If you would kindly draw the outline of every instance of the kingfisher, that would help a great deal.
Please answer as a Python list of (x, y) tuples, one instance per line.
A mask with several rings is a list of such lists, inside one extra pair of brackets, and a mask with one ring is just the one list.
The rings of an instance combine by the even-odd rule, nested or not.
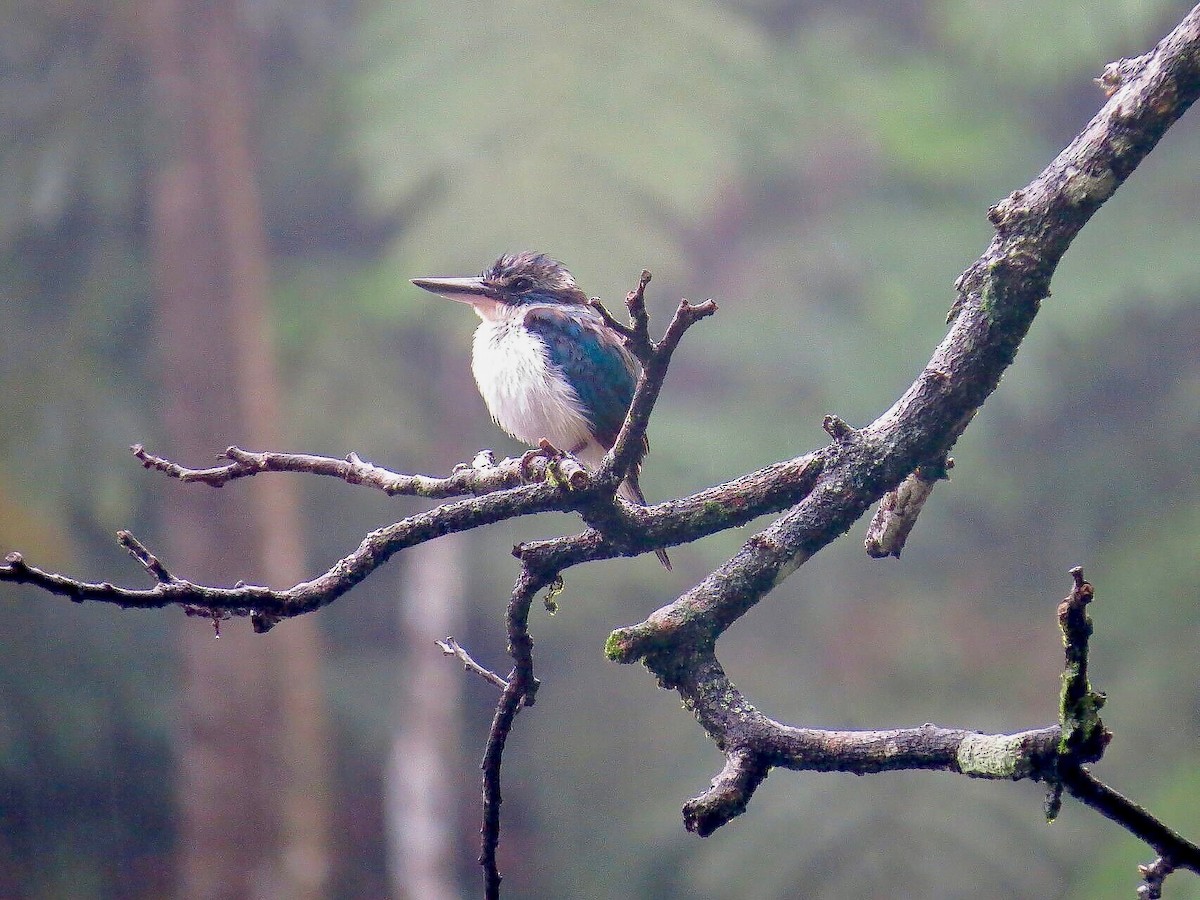
[[(477, 385), (496, 424), (517, 440), (536, 447), (542, 440), (570, 453), (594, 471), (614, 442), (632, 403), (638, 367), (620, 335), (608, 326), (561, 262), (540, 253), (530, 251), (502, 256), (478, 277), (414, 278), (411, 283), (444, 298), (469, 304), (481, 320), (473, 339), (472, 368)], [(640, 461), (619, 486), (618, 495), (633, 504), (647, 505), (638, 480)], [(655, 552), (668, 571), (672, 567), (666, 552), (660, 549)], [(649, 448), (645, 439), (642, 454)]]

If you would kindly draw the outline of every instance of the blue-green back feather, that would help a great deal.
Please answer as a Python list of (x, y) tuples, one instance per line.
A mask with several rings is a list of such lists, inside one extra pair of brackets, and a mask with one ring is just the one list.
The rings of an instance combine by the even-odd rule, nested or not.
[(525, 314), (525, 326), (544, 342), (550, 364), (560, 369), (577, 394), (584, 414), (591, 424), (596, 438), (606, 449), (612, 446), (631, 404), (636, 383), (635, 362), (617, 335), (605, 326), (597, 314), (590, 310), (583, 316), (576, 309), (573, 314), (559, 307), (534, 305)]

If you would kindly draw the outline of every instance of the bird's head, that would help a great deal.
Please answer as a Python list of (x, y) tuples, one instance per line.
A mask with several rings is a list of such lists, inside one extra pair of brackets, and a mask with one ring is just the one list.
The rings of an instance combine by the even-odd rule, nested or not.
[(560, 263), (544, 254), (528, 251), (512, 255), (504, 255), (478, 277), (445, 277), (412, 279), (415, 285), (447, 299), (471, 304), (483, 319), (492, 319), (508, 315), (515, 309), (533, 304), (588, 305), (588, 298), (577, 286), (571, 273)]

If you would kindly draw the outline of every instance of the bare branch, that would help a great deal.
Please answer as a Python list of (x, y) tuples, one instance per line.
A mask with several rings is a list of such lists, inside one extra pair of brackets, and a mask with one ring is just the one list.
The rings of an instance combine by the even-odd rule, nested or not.
[(319, 475), (336, 478), (351, 484), (372, 487), (390, 495), (408, 495), (439, 499), (468, 495), (480, 495), (520, 485), (527, 480), (545, 477), (544, 467), (520, 465), (516, 459), (506, 459), (498, 465), (491, 460), (491, 451), (480, 451), (470, 467), (463, 466), (446, 478), (421, 475), (400, 474), (364, 461), (354, 452), (341, 459), (306, 454), (248, 451), (231, 445), (218, 458), (230, 460), (226, 464), (204, 469), (192, 469), (149, 453), (140, 443), (129, 448), (145, 468), (153, 469), (186, 483), (198, 483), (220, 488), (230, 481), (267, 472), (284, 472)]
[(465, 670), (478, 675), (486, 681), (503, 690), (508, 689), (508, 682), (502, 677), (478, 664), (461, 646), (453, 636), (449, 636), (443, 640), (434, 641), (437, 647), (447, 656), (453, 656), (461, 662)]
[(1105, 701), (1104, 695), (1093, 690), (1088, 680), (1088, 657), (1092, 623), (1086, 612), (1087, 605), (1094, 599), (1094, 587), (1084, 579), (1082, 567), (1074, 567), (1070, 573), (1074, 580), (1073, 590), (1058, 606), (1058, 616), (1064, 643), (1065, 664), (1060, 702), (1061, 734), (1056, 782), (1072, 796), (1116, 823), (1148, 844), (1160, 857), (1157, 865), (1142, 871), (1148, 890), (1161, 889), (1162, 880), (1175, 868), (1186, 868), (1200, 875), (1200, 847), (1184, 838), (1140, 806), (1098, 780), (1083, 765), (1099, 759), (1112, 736), (1104, 727), (1098, 714)]
[(533, 642), (528, 629), (528, 618), (533, 599), (538, 592), (552, 583), (557, 574), (536, 573), (525, 566), (517, 580), (507, 610), (506, 620), (510, 652), (514, 661), (514, 667), (496, 707), (482, 763), (483, 811), (480, 862), (485, 874), (485, 898), (498, 898), (501, 880), (496, 857), (500, 834), (501, 770), (503, 753), (513, 721), (521, 706), (533, 706), (539, 682), (534, 676), (532, 652)]
[(566, 511), (579, 504), (577, 498), (550, 484), (532, 484), (448, 503), (414, 515), (367, 534), (356, 549), (319, 576), (286, 589), (240, 584), (231, 588), (209, 587), (178, 578), (143, 590), (120, 588), (108, 582), (90, 583), (41, 570), (28, 564), (20, 553), (10, 553), (0, 567), (0, 582), (25, 583), (77, 601), (92, 600), (112, 603), (125, 608), (159, 608), (172, 604), (241, 616), (253, 616), (266, 629), (276, 621), (311, 612), (337, 600), (402, 549), (451, 533), (470, 529), (517, 516), (546, 511)]
[(627, 341), (631, 340), (634, 335), (634, 331), (632, 327), (617, 320), (598, 297), (593, 297), (589, 299), (589, 305), (596, 310), (601, 316), (606, 326), (622, 336)]
[(708, 791), (684, 805), (683, 813), (686, 829), (705, 837), (744, 811), (753, 793), (773, 766), (799, 771), (842, 772), (862, 775), (901, 770), (936, 770), (959, 773), (969, 777), (1001, 780), (1042, 779), (1052, 774), (1059, 729), (1050, 727), (1009, 734), (988, 735), (961, 729), (942, 728), (928, 723), (918, 727), (873, 731), (836, 731), (786, 727), (755, 712), (740, 726), (745, 744), (726, 751), (726, 764)]
[(709, 835), (722, 825), (744, 812), (751, 796), (767, 775), (770, 767), (763, 762), (761, 755), (745, 749), (727, 753), (725, 767), (713, 780), (711, 787), (698, 797), (687, 802), (683, 808), (683, 818), (686, 829), (703, 837)]
[(655, 344), (648, 336), (648, 315), (645, 309), (644, 292), (651, 274), (644, 270), (637, 289), (629, 293), (626, 301), (634, 323), (633, 328), (623, 330), (630, 349), (641, 364), (642, 370), (639, 376), (629, 411), (613, 445), (595, 475), (596, 482), (611, 484), (612, 491), (641, 462), (649, 420), (666, 377), (673, 353), (687, 330), (693, 325), (717, 312), (717, 305), (711, 299), (695, 306), (685, 299), (681, 300), (661, 340)]
[(1010, 780), (1044, 780), (1053, 776), (1061, 731), (1056, 725), (1012, 734), (991, 735), (930, 725), (881, 731), (836, 731), (788, 726), (771, 719), (755, 708), (729, 679), (707, 643), (697, 641), (687, 661), (668, 670), (666, 661), (657, 659), (653, 650), (645, 657), (647, 666), (659, 676), (661, 686), (677, 690), (702, 726), (724, 750), (727, 762), (710, 790), (684, 805), (684, 819), (689, 828), (704, 836), (744, 811), (751, 795), (773, 766), (799, 771), (843, 772), (862, 774), (914, 769), (942, 770), (979, 778)]
[(1064, 645), (1065, 662), (1060, 699), (1060, 724), (1062, 728), (1060, 751), (1067, 763), (1081, 764), (1098, 760), (1112, 737), (1099, 718), (1099, 711), (1105, 703), (1105, 696), (1091, 688), (1088, 678), (1088, 648), (1093, 626), (1085, 608), (1095, 595), (1092, 585), (1084, 580), (1082, 567), (1075, 567), (1070, 572), (1075, 582), (1071, 594), (1058, 605), (1058, 617)]
[(158, 583), (170, 583), (178, 581), (149, 550), (128, 531), (123, 530), (117, 532), (118, 542), (129, 551), (130, 555), (139, 562)]
[(623, 506), (620, 519), (590, 511), (586, 519), (596, 527), (577, 535), (520, 543), (514, 549), (514, 556), (539, 568), (564, 569), (580, 563), (642, 553), (657, 547), (671, 546), (719, 532), (793, 505), (809, 494), (825, 464), (825, 453), (819, 452), (770, 465), (757, 471), (686, 497), (647, 507)]
[[(126, 608), (155, 609), (171, 605), (226, 612), (238, 616), (262, 615), (264, 623), (308, 613), (334, 602), (400, 550), (446, 534), (538, 512), (582, 510), (597, 502), (597, 496), (575, 491), (562, 482), (520, 485), (520, 460), (511, 458), (496, 466), (464, 471), (444, 479), (456, 493), (480, 489), (499, 471), (519, 485), (451, 503), (406, 518), (367, 534), (357, 549), (314, 578), (283, 590), (246, 584), (228, 588), (201, 585), (179, 578), (151, 589), (127, 589), (108, 582), (92, 583), (49, 572), (29, 564), (20, 553), (11, 553), (0, 567), (0, 582), (28, 584), (72, 600), (106, 602)], [(810, 491), (824, 463), (821, 455), (807, 455), (775, 464), (688, 497), (647, 508), (624, 507), (625, 518), (607, 521), (605, 534), (593, 528), (583, 534), (518, 544), (513, 553), (536, 569), (560, 571), (578, 563), (638, 554), (662, 546), (713, 534), (792, 505)], [(293, 471), (286, 467), (303, 464), (295, 454), (259, 454), (271, 468), (262, 471)], [(322, 463), (318, 474), (336, 474), (340, 460), (313, 456)], [(531, 471), (545, 473), (545, 458), (532, 460)]]
[[(813, 554), (849, 529), (867, 508), (926, 461), (946, 454), (999, 382), (1036, 315), (1059, 260), (1081, 228), (1153, 148), (1167, 129), (1200, 96), (1200, 10), (1198, 6), (1153, 52), (1138, 60), (1088, 126), (1035, 180), (994, 207), (989, 214), (997, 232), (985, 254), (958, 279), (959, 296), (948, 318), (952, 325), (921, 374), (892, 408), (858, 432), (831, 416), (825, 423), (835, 442), (818, 453), (821, 468), (809, 492), (786, 514), (744, 543), (738, 553), (692, 589), (639, 624), (613, 631), (605, 647), (610, 658), (623, 663), (642, 661), (665, 687), (675, 688), (709, 734), (726, 753), (752, 751), (767, 765), (784, 765), (776, 747), (788, 730), (751, 707), (728, 679), (712, 651), (726, 629)], [(1092, 751), (1102, 727), (1083, 731), (1080, 745)], [(723, 792), (717, 808), (741, 811)], [(1030, 774), (1045, 775), (1043, 752)], [(753, 784), (755, 779), (742, 777), (719, 782)]]
[(1068, 764), (1061, 765), (1059, 775), (1066, 790), (1069, 794), (1145, 842), (1174, 869), (1185, 868), (1200, 876), (1200, 847), (1184, 838), (1140, 806), (1098, 780), (1084, 767)]

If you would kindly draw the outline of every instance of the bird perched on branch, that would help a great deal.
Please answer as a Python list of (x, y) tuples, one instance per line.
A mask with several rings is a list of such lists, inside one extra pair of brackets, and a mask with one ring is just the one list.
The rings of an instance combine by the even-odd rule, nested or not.
[[(502, 256), (479, 277), (415, 278), (413, 284), (447, 299), (470, 304), (482, 321), (474, 335), (472, 367), (478, 387), (495, 422), (514, 438), (536, 447), (543, 439), (595, 469), (612, 446), (632, 403), (637, 368), (620, 335), (608, 326), (562, 264), (540, 253), (527, 252)], [(646, 505), (638, 480), (640, 461), (622, 483), (617, 494), (631, 503)], [(665, 551), (657, 550), (658, 559), (670, 570), (670, 563)]]

